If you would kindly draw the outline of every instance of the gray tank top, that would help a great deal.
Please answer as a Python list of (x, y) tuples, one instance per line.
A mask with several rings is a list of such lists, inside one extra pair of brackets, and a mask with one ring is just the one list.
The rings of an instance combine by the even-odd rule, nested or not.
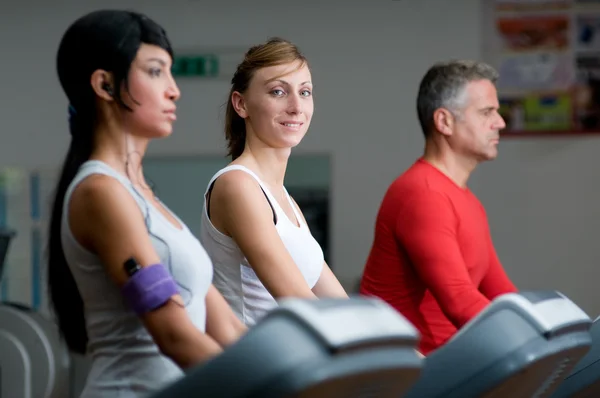
[(123, 184), (135, 199), (145, 219), (152, 243), (162, 262), (168, 269), (177, 283), (191, 320), (199, 330), (205, 331), (206, 315), (205, 298), (213, 277), (212, 263), (205, 250), (184, 223), (173, 214), (183, 228), (178, 228), (168, 221), (163, 214), (140, 194), (127, 178), (101, 161), (92, 160), (83, 164), (68, 189), (64, 200), (61, 236), (64, 253), (83, 300), (88, 336), (88, 356), (92, 359), (91, 369), (81, 398), (130, 398), (145, 397), (181, 377), (183, 373), (173, 361), (160, 353), (158, 348), (138, 317), (126, 307), (119, 289), (108, 277), (99, 258), (82, 247), (72, 235), (68, 221), (68, 206), (73, 189), (87, 177), (93, 174), (109, 175)]

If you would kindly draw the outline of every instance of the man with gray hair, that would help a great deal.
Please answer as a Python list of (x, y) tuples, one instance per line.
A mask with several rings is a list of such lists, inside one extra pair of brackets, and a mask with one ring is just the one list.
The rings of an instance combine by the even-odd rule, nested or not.
[(495, 84), (499, 75), (492, 67), (484, 63), (469, 61), (452, 61), (433, 65), (427, 72), (420, 83), (417, 101), (417, 113), (425, 139), (424, 155), (392, 183), (385, 195), (377, 216), (374, 240), (361, 281), (360, 294), (378, 296), (394, 307), (418, 328), (421, 334), (420, 351), (426, 355), (445, 343), (466, 323), (475, 316), (497, 296), (517, 290), (504, 271), (494, 248), (484, 207), (467, 186), (469, 176), (480, 162), (496, 159), (500, 131), (506, 125), (499, 113), (499, 103)]

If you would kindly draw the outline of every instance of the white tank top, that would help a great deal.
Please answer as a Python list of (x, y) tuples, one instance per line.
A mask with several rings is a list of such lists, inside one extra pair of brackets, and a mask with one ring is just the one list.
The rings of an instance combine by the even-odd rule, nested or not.
[(232, 170), (241, 170), (252, 176), (258, 183), (264, 192), (276, 216), (276, 228), (282, 241), (302, 274), (308, 286), (312, 289), (320, 277), (324, 262), (324, 256), (321, 247), (311, 234), (309, 229), (298, 212), (284, 187), (286, 196), (294, 211), (299, 227), (290, 220), (266, 186), (254, 172), (241, 165), (230, 165), (217, 172), (210, 181), (206, 190), (200, 232), (200, 240), (211, 258), (214, 269), (213, 283), (227, 301), (241, 321), (248, 326), (252, 326), (259, 320), (271, 309), (277, 305), (275, 300), (258, 278), (239, 247), (234, 240), (218, 231), (211, 222), (208, 215), (207, 195), (214, 181), (223, 174)]
[(140, 397), (159, 390), (183, 375), (179, 367), (167, 357), (162, 355), (138, 317), (126, 307), (119, 289), (109, 278), (99, 258), (79, 244), (72, 234), (68, 220), (68, 207), (72, 192), (78, 184), (90, 175), (101, 174), (115, 178), (129, 191), (136, 201), (145, 219), (154, 249), (177, 283), (192, 322), (200, 331), (205, 331), (206, 315), (205, 298), (212, 280), (212, 265), (206, 252), (185, 224), (174, 215), (181, 225), (181, 230), (171, 223), (164, 215), (138, 192), (128, 179), (103, 162), (94, 160), (83, 164), (68, 189), (64, 201), (61, 234), (62, 245), (66, 259), (82, 297), (89, 340), (88, 351), (92, 359), (91, 368), (82, 397), (91, 398), (109, 397), (120, 398)]

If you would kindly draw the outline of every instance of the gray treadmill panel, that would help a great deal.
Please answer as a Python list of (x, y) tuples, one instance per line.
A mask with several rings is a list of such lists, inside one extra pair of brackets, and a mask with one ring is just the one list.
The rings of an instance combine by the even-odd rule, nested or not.
[(458, 338), (463, 333), (469, 330), (475, 322), (480, 322), (480, 320), (499, 312), (506, 310), (517, 313), (529, 322), (541, 334), (547, 336), (556, 335), (566, 331), (581, 330), (590, 330), (592, 319), (578, 306), (560, 292), (552, 291), (543, 291), (541, 292), (527, 292), (506, 294), (496, 298), (493, 303), (484, 309), (477, 317), (466, 324), (452, 339)]
[(557, 291), (519, 291), (519, 295), (531, 302), (533, 304), (544, 301), (549, 300), (556, 299), (565, 297)]
[(497, 298), (483, 311), (466, 325), (448, 342), (428, 356), (420, 379), (408, 396), (412, 398), (434, 397), (438, 398), (497, 397), (547, 397), (556, 387), (558, 383), (572, 368), (575, 362), (585, 354), (591, 345), (589, 330), (592, 321), (584, 312), (563, 296), (547, 295), (545, 299), (538, 300), (534, 303), (517, 293)]
[(413, 325), (388, 304), (376, 298), (358, 297), (352, 297), (344, 300), (334, 299), (325, 299), (317, 300), (313, 303), (304, 300), (288, 299), (280, 299), (277, 316), (286, 313), (315, 331), (326, 343), (330, 349), (337, 350), (385, 341), (388, 345), (395, 341), (401, 345), (411, 344), (418, 340), (418, 331)]
[(600, 322), (597, 317), (591, 329), (593, 342), (591, 350), (576, 365), (572, 371), (565, 379), (552, 397), (555, 398), (593, 398), (600, 397)]
[[(265, 316), (238, 341), (212, 360), (190, 371), (186, 377), (157, 394), (154, 398), (179, 397), (221, 396), (231, 398), (277, 398), (285, 396), (320, 398), (350, 398), (362, 392), (377, 391), (378, 396), (400, 397), (418, 378), (423, 362), (416, 354), (417, 335), (414, 328), (405, 326), (403, 318), (395, 311), (388, 311), (390, 307), (377, 305), (376, 299), (354, 298), (349, 300), (337, 299), (323, 301), (295, 299), (282, 300), (280, 305)], [(354, 334), (344, 332), (344, 329), (358, 328)], [(235, 383), (228, 380), (235, 375)], [(353, 347), (352, 351), (339, 348)]]

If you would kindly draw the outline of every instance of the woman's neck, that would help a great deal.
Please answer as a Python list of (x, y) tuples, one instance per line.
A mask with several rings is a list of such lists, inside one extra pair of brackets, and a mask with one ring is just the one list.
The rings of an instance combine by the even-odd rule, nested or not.
[(144, 138), (136, 137), (130, 134), (119, 132), (111, 134), (107, 132), (96, 132), (95, 148), (91, 155), (91, 159), (101, 160), (120, 173), (127, 177), (134, 185), (143, 187), (147, 186), (144, 176), (142, 166), (143, 158), (147, 148), (148, 140)]
[(254, 169), (260, 176), (261, 180), (273, 188), (278, 188), (283, 187), (289, 157), (291, 150), (287, 148), (278, 149), (274, 148), (251, 148), (247, 147), (242, 155), (232, 163), (237, 163)]

